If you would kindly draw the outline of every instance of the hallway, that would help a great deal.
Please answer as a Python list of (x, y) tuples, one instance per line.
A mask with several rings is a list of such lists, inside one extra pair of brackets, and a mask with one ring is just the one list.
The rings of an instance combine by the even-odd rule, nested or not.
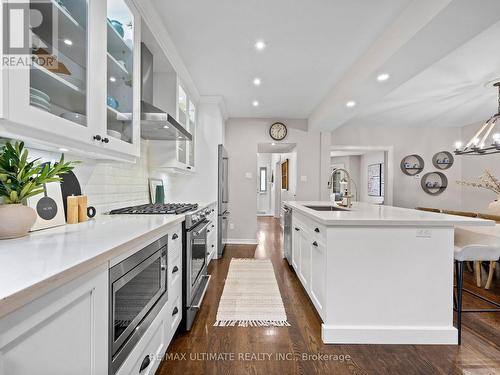
[[(363, 345), (324, 345), (321, 340), (321, 322), (292, 269), (282, 257), (282, 236), (279, 220), (269, 217), (259, 217), (258, 221), (257, 246), (245, 245), (228, 245), (223, 258), (212, 262), (209, 267), (211, 282), (199, 314), (190, 334), (177, 334), (167, 352), (167, 360), (161, 364), (157, 373), (161, 375), (174, 374), (184, 375), (205, 374), (280, 374), (390, 374), (500, 374), (500, 314), (467, 314), (463, 320), (463, 346)], [(213, 327), (220, 297), (222, 292), (231, 257), (238, 258), (271, 258), (277, 280), (291, 327), (271, 327), (253, 328), (231, 327)], [(493, 298), (498, 297), (498, 280), (488, 295)], [(473, 289), (472, 276), (467, 273), (466, 287)], [(355, 265), (343, 265), (353, 268), (353, 282), (355, 282)]]

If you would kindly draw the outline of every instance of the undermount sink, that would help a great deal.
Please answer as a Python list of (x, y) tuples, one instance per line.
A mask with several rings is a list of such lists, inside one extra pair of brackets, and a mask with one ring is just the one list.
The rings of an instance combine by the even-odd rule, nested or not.
[(304, 206), (306, 207), (313, 210), (318, 211), (349, 211), (346, 209), (335, 206)]

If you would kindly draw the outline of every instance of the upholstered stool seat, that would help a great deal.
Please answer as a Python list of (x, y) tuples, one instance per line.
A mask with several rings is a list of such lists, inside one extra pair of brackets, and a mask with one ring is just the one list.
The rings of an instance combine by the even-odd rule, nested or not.
[[(500, 304), (485, 298), (469, 290), (463, 288), (463, 278), (464, 262), (469, 261), (479, 262), (486, 261), (494, 262), (500, 260), (500, 246), (480, 244), (472, 244), (461, 247), (459, 246), (455, 246), (454, 251), (454, 259), (455, 263), (457, 292), (454, 301), (454, 309), (457, 313), (458, 344), (461, 344), (461, 314), (465, 312), (500, 312)], [(493, 309), (462, 309), (462, 294), (464, 291), (488, 303), (497, 307)]]

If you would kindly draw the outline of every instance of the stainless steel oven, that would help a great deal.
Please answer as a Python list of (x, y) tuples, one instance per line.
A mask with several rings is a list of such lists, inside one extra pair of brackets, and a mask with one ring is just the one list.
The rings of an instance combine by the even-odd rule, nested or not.
[(194, 215), (187, 215), (184, 227), (184, 239), (185, 241), (183, 263), (183, 279), (184, 283), (183, 296), (183, 304), (184, 308), (183, 321), (182, 327), (186, 330), (190, 330), (197, 312), (199, 309), (207, 288), (210, 277), (208, 274), (207, 257), (208, 248), (207, 247), (207, 230), (211, 223), (202, 212)]
[(114, 374), (118, 369), (164, 305), (167, 300), (167, 253), (168, 237), (164, 236), (111, 268), (109, 272), (109, 291), (110, 297), (109, 316), (109, 337), (110, 373)]

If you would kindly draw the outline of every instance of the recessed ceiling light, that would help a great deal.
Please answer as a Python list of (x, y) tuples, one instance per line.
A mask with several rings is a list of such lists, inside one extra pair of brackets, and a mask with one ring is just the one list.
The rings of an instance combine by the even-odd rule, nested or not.
[(265, 49), (266, 45), (264, 41), (260, 40), (258, 40), (255, 44), (254, 46), (256, 50), (261, 51)]
[(62, 152), (67, 152), (70, 150), (66, 148), (59, 148), (59, 151)]
[(168, 125), (164, 125), (163, 128), (165, 129), (169, 129), (169, 126)]
[(66, 45), (70, 46), (74, 44), (73, 43), (70, 39), (64, 39), (63, 41)]
[(356, 102), (351, 100), (352, 101), (348, 101), (346, 104), (346, 107), (351, 108), (352, 108), (356, 106)]
[(377, 81), (382, 82), (387, 80), (391, 77), (390, 76), (388, 73), (382, 73), (377, 76)]
[(110, 76), (109, 81), (114, 82), (116, 82), (116, 78), (114, 76)]
[(257, 107), (259, 106), (259, 102), (256, 100), (255, 99), (252, 103), (252, 106)]
[(256, 86), (260, 86), (261, 84), (261, 79), (257, 77), (255, 79), (254, 77), (253, 84)]

